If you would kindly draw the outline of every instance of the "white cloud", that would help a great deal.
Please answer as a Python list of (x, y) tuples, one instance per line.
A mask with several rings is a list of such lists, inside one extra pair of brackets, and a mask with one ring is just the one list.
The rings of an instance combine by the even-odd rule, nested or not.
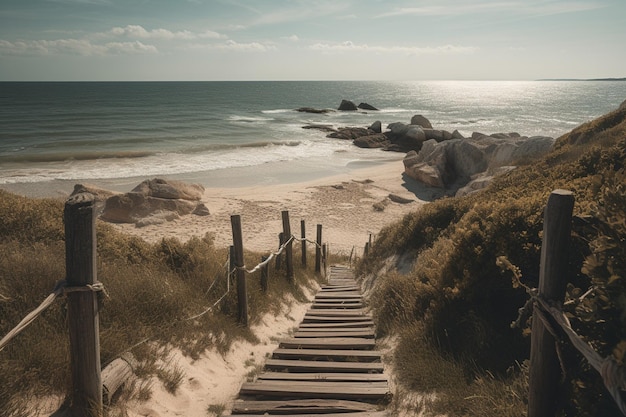
[(277, 49), (275, 45), (256, 42), (242, 43), (232, 40), (228, 40), (223, 43), (196, 43), (189, 46), (189, 49), (219, 50), (225, 51), (244, 52), (265, 52), (275, 50)]
[(162, 28), (147, 30), (143, 27), (139, 25), (128, 25), (125, 27), (114, 27), (108, 33), (115, 36), (123, 36), (131, 38), (146, 39), (175, 40), (190, 40), (206, 38), (217, 39), (225, 39), (226, 36), (210, 30), (199, 33), (192, 32), (188, 30), (177, 31), (173, 31)]
[(553, 1), (539, 0), (537, 1), (482, 2), (483, 3), (463, 4), (453, 3), (419, 7), (397, 8), (392, 11), (379, 15), (380, 18), (412, 15), (423, 16), (452, 16), (485, 13), (499, 13), (506, 12), (515, 14), (536, 15), (549, 15), (579, 12), (593, 10), (606, 7), (607, 6), (596, 1), (563, 1), (565, 0)]
[(298, 36), (294, 34), (295, 35), (287, 36), (289, 37), (284, 37), (283, 39), (294, 42), (299, 42), (300, 40)]
[(114, 42), (102, 44), (94, 44), (88, 40), (80, 39), (60, 39), (58, 40), (44, 40), (22, 41), (8, 42), (10, 41), (0, 40), (0, 55), (38, 55), (42, 56), (57, 55), (101, 56), (105, 55), (130, 54), (157, 53), (158, 51), (156, 47), (152, 45), (147, 45), (138, 41), (132, 42)]
[(477, 47), (460, 46), (452, 45), (445, 45), (433, 47), (403, 46), (372, 46), (365, 44), (356, 44), (350, 41), (334, 44), (326, 43), (318, 43), (310, 46), (310, 49), (322, 52), (367, 52), (393, 54), (416, 55), (471, 54), (477, 51)]

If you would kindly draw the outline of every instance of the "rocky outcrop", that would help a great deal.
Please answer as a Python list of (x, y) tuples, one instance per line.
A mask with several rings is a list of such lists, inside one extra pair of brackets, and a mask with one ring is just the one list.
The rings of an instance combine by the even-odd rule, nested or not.
[(317, 114), (323, 114), (335, 111), (331, 109), (318, 109), (310, 107), (302, 107), (297, 109), (296, 110), (296, 111), (301, 112)]
[(433, 127), (430, 121), (425, 117), (421, 115), (414, 115), (411, 119), (411, 125), (416, 125), (420, 126), (424, 128), (432, 129)]
[(353, 140), (361, 137), (376, 134), (373, 130), (367, 128), (355, 127), (348, 127), (344, 128), (339, 128), (337, 131), (330, 134), (326, 137), (340, 139)]
[(176, 219), (182, 216), (191, 214), (200, 215), (208, 215), (209, 211), (204, 204), (199, 201), (204, 192), (204, 188), (196, 184), (189, 184), (178, 181), (171, 181), (158, 179), (148, 180), (141, 183), (130, 192), (124, 194), (114, 195), (106, 199), (101, 219), (111, 222), (120, 223), (133, 223), (139, 227), (151, 224), (156, 224)]
[[(410, 177), (429, 186), (444, 188), (466, 184), (470, 181), (476, 179), (477, 174), (493, 172), (497, 168), (525, 158), (533, 158), (546, 153), (551, 149), (555, 139), (547, 137), (517, 137), (516, 135), (502, 134), (488, 136), (478, 134), (473, 135), (473, 139), (451, 139), (438, 142), (434, 139), (430, 139), (424, 142), (419, 152), (413, 151), (408, 153), (404, 159), (405, 173)], [(470, 191), (483, 186), (477, 181), (472, 187)]]
[(357, 106), (358, 108), (363, 110), (378, 111), (379, 109), (367, 103), (362, 102)]
[(373, 134), (356, 138), (353, 142), (355, 145), (361, 148), (387, 148), (391, 143), (386, 135), (381, 133), (376, 133), (378, 134)]
[(370, 125), (369, 128), (371, 130), (375, 132), (376, 133), (382, 133), (382, 125), (380, 121), (376, 121)]
[(308, 125), (302, 126), (303, 129), (312, 129), (319, 130), (325, 132), (337, 132), (337, 129), (336, 129), (330, 125), (316, 124), (312, 124)]
[(345, 100), (342, 100), (338, 108), (339, 111), (354, 111), (358, 110), (357, 106), (351, 101), (347, 100), (343, 99)]

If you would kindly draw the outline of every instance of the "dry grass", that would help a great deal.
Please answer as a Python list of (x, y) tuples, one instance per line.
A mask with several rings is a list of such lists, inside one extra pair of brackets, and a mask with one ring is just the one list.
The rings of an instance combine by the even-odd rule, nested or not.
[[(603, 356), (613, 354), (620, 364), (626, 362), (621, 346), (626, 346), (626, 304), (622, 295), (626, 292), (626, 207), (626, 110), (620, 110), (576, 129), (572, 134), (559, 138), (554, 151), (541, 160), (529, 163), (497, 179), (489, 188), (478, 194), (436, 201), (381, 231), (369, 255), (358, 266), (358, 272), (365, 281), (375, 281), (370, 301), (380, 333), (400, 335), (393, 363), (404, 391), (430, 394), (437, 399), (420, 405), (424, 415), (525, 416), (527, 396), (527, 371), (525, 362), (529, 355), (528, 323), (522, 323), (523, 329), (510, 328), (528, 297), (509, 271), (500, 268), (496, 260), (503, 259), (520, 271), (524, 283), (533, 287), (538, 283), (543, 208), (551, 191), (557, 188), (572, 189), (576, 198), (574, 230), (568, 270), (563, 272), (569, 278), (568, 295), (572, 299), (594, 286), (596, 292), (581, 302), (568, 306), (574, 327), (588, 338)], [(562, 357), (568, 373), (561, 400), (566, 414), (574, 416), (619, 415), (607, 397), (600, 378), (581, 364), (581, 357), (565, 344)], [(394, 259), (410, 260), (413, 266), (410, 271), (402, 270)]]
[[(194, 359), (210, 347), (225, 353), (235, 340), (255, 341), (255, 336), (237, 323), (236, 297), (234, 289), (208, 314), (188, 320), (215, 303), (227, 290), (226, 249), (215, 247), (209, 235), (182, 243), (174, 238), (152, 244), (117, 232), (107, 225), (98, 222), (98, 278), (105, 286), (108, 296), (100, 296), (101, 358), (103, 366), (130, 349), (142, 364), (140, 374), (146, 379), (156, 375), (170, 392), (175, 392), (184, 377), (176, 366), (167, 366), (168, 353), (162, 347), (177, 348)], [(64, 236), (62, 221), (63, 204), (59, 201), (27, 199), (0, 190), (0, 330), (0, 334), (5, 334), (48, 295), (55, 285), (65, 274)], [(31, 414), (25, 407), (29, 398), (50, 395), (65, 395), (70, 382), (65, 300), (61, 298), (0, 353), (0, 415), (18, 417)], [(289, 285), (283, 277), (285, 271), (277, 271), (271, 266), (268, 293), (262, 292), (259, 275), (248, 278), (249, 311), (251, 324), (269, 312), (278, 313), (286, 299), (306, 300), (302, 288), (316, 279), (312, 267), (302, 270), (295, 250), (296, 285)], [(140, 381), (120, 398), (147, 398), (149, 387)], [(254, 265), (260, 258), (260, 254), (246, 253), (246, 265)], [(113, 407), (110, 415), (123, 415), (123, 410)]]

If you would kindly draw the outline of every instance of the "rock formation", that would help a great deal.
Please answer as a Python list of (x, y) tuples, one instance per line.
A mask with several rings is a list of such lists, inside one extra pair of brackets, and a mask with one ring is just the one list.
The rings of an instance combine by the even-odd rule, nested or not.
[(354, 111), (358, 110), (357, 106), (351, 101), (347, 100), (343, 99), (345, 100), (342, 100), (338, 108), (338, 110), (343, 111)]
[(130, 192), (124, 194), (114, 195), (106, 199), (101, 218), (106, 221), (118, 223), (133, 223), (139, 227), (151, 224), (156, 224), (176, 219), (181, 216), (190, 214), (201, 215), (208, 215), (209, 211), (204, 204), (199, 201), (203, 194), (205, 188), (196, 184), (189, 184), (177, 181), (158, 179), (148, 180), (141, 183)]
[(367, 103), (362, 102), (357, 106), (358, 108), (363, 110), (378, 111), (379, 109)]
[(297, 109), (296, 110), (296, 111), (301, 112), (311, 113), (318, 114), (323, 114), (335, 111), (331, 109), (318, 109), (310, 107), (302, 107)]

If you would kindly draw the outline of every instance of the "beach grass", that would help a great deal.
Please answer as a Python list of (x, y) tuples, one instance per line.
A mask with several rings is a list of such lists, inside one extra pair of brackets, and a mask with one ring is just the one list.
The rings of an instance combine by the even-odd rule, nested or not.
[[(106, 293), (99, 295), (100, 316), (101, 363), (102, 367), (126, 352), (131, 352), (139, 362), (138, 373), (143, 380), (129, 385), (131, 389), (120, 398), (147, 398), (150, 386), (144, 382), (155, 376), (170, 392), (175, 393), (184, 377), (180, 369), (167, 361), (171, 349), (178, 349), (191, 358), (197, 358), (209, 348), (226, 353), (236, 340), (256, 341), (254, 333), (237, 323), (236, 295), (227, 270), (227, 249), (214, 247), (212, 236), (193, 237), (184, 242), (170, 237), (154, 244), (119, 232), (109, 225), (98, 221), (96, 226), (98, 243), (97, 269), (98, 279), (105, 285)], [(55, 199), (29, 199), (0, 190), (0, 334), (4, 335), (45, 298), (65, 275), (64, 235), (62, 218), (63, 202)], [(0, 354), (0, 414), (15, 417), (31, 415), (36, 411), (38, 398), (67, 395), (70, 385), (66, 301), (61, 297), (29, 327), (9, 343)], [(278, 314), (289, 300), (307, 301), (304, 289), (315, 285), (317, 278), (312, 265), (303, 270), (295, 250), (295, 284), (288, 284), (284, 271), (275, 271), (275, 264), (271, 263), (269, 291), (262, 291), (258, 273), (247, 277), (250, 321), (253, 325), (266, 313)], [(262, 257), (259, 253), (245, 252), (246, 265), (254, 265)], [(215, 305), (207, 314), (190, 319)]]
[[(432, 395), (437, 399), (423, 403), (420, 410), (427, 415), (525, 416), (528, 398), (529, 321), (523, 317), (520, 329), (511, 327), (529, 296), (521, 284), (537, 288), (540, 259), (543, 213), (550, 192), (558, 188), (573, 190), (576, 200), (569, 265), (563, 273), (568, 277), (566, 312), (574, 327), (603, 357), (612, 356), (620, 364), (625, 364), (626, 328), (626, 244), (626, 108), (590, 122), (559, 138), (553, 151), (540, 160), (526, 162), (515, 170), (498, 178), (483, 192), (460, 198), (442, 199), (425, 206), (382, 230), (370, 252), (358, 265), (358, 275), (367, 282), (374, 282), (370, 304), (380, 333), (398, 337), (393, 356), (394, 367), (404, 391)], [(567, 373), (560, 391), (559, 406), (569, 416), (620, 415), (599, 377), (569, 343), (560, 343), (562, 365)], [(578, 298), (592, 288), (587, 297)]]

